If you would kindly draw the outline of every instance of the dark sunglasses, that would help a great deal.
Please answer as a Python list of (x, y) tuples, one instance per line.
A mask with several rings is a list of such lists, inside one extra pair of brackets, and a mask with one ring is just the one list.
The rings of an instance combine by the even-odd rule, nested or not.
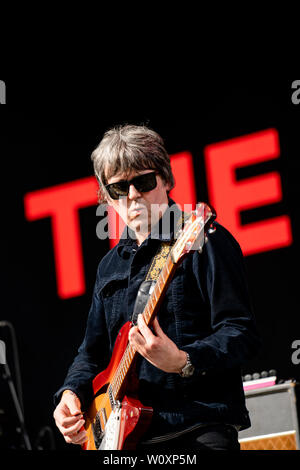
[(113, 183), (106, 185), (105, 187), (108, 193), (111, 198), (116, 200), (123, 196), (128, 196), (130, 184), (134, 186), (138, 192), (147, 192), (153, 190), (157, 185), (156, 172), (152, 172), (138, 176), (137, 176), (130, 180), (123, 180)]

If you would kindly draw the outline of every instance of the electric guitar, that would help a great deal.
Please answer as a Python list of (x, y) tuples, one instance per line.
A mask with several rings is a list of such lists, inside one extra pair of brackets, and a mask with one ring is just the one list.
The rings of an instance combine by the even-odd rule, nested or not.
[[(138, 399), (138, 379), (135, 373), (135, 361), (138, 354), (128, 342), (128, 335), (132, 324), (129, 320), (119, 331), (108, 367), (94, 378), (93, 383), (94, 398), (88, 410), (85, 414), (85, 428), (89, 439), (81, 446), (85, 450), (124, 450), (135, 449), (138, 442), (147, 429), (151, 421), (153, 411), (151, 407), (144, 406)], [(213, 230), (212, 223), (216, 216), (214, 210), (205, 203), (198, 203), (196, 208), (187, 219), (162, 268), (147, 302), (142, 314), (146, 324), (150, 326), (159, 308), (176, 269), (188, 253), (192, 250), (197, 250), (201, 252), (206, 239), (207, 230)]]

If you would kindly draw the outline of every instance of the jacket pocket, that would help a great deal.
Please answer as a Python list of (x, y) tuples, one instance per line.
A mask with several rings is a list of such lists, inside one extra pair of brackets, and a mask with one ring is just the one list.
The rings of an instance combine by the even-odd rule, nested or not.
[(125, 279), (121, 279), (111, 280), (106, 283), (101, 289), (99, 293), (101, 296), (104, 308), (105, 315), (107, 327), (110, 343), (110, 348), (112, 351), (117, 334), (121, 327), (126, 321), (126, 314), (125, 309), (127, 309), (127, 305), (125, 304), (127, 287), (128, 287), (128, 282), (127, 278)]

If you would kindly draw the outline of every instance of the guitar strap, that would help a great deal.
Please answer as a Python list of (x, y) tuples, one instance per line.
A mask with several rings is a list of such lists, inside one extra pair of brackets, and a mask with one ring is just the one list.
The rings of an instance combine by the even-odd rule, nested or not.
[(174, 243), (173, 239), (171, 242), (162, 242), (159, 247), (156, 254), (153, 259), (145, 279), (141, 284), (138, 291), (131, 320), (132, 324), (135, 325), (137, 324), (137, 318), (139, 313), (142, 313), (145, 307), (154, 287), (157, 279), (159, 275), (160, 271), (164, 264)]
[[(142, 313), (152, 292), (161, 270), (176, 240), (176, 236), (172, 241), (165, 241), (160, 244), (156, 253), (152, 261), (144, 281), (140, 285), (136, 299), (132, 316), (131, 321), (133, 325), (137, 325), (137, 318), (139, 313)], [(177, 230), (176, 235), (181, 228), (187, 215), (186, 213), (182, 212), (182, 217), (179, 217), (177, 224)]]

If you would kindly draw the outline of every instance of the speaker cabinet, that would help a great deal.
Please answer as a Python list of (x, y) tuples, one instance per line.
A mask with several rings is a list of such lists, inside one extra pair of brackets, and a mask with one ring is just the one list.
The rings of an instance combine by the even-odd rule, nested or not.
[(262, 389), (250, 390), (245, 391), (246, 401), (246, 405), (249, 412), (252, 425), (250, 428), (239, 432), (239, 439), (241, 450), (300, 450), (298, 411), (297, 397), (298, 387), (296, 383), (285, 383), (283, 384), (266, 387)]

